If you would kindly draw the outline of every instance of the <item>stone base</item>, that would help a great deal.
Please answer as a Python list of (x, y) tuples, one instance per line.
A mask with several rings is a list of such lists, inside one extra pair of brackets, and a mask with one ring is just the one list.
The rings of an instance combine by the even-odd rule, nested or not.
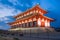
[(35, 33), (36, 32), (48, 32), (46, 31), (51, 32), (56, 31), (54, 29), (49, 27), (50, 28), (42, 27), (32, 27), (30, 28), (18, 28), (8, 30), (10, 31), (20, 31), (30, 33), (31, 32)]

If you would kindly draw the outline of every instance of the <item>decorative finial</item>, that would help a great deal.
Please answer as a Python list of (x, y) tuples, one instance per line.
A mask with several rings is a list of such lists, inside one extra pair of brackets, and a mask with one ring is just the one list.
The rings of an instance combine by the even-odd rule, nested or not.
[(37, 3), (37, 5), (40, 5), (40, 3)]
[(40, 4), (41, 3), (37, 3), (36, 6), (39, 6)]

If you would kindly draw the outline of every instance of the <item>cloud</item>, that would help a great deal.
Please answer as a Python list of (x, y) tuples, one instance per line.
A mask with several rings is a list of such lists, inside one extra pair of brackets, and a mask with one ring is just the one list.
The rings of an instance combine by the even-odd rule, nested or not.
[(1, 21), (0, 24), (0, 29), (6, 29), (10, 28), (9, 25), (8, 25), (4, 22)]
[(3, 27), (5, 26), (0, 26), (0, 29), (7, 29)]
[(18, 1), (16, 0), (7, 0), (10, 2), (14, 4), (15, 5), (16, 5)]
[(3, 26), (0, 26), (0, 28), (3, 28)]
[(0, 21), (3, 21), (8, 20), (10, 19), (5, 16), (14, 16), (21, 12), (21, 11), (12, 7), (2, 4), (0, 4)]
[(21, 12), (21, 11), (11, 7), (7, 7), (3, 5), (0, 5), (0, 17), (11, 16), (15, 15), (20, 12)]
[(6, 29), (6, 30), (10, 28), (10, 26), (6, 23), (11, 22), (15, 19), (12, 17), (18, 14), (21, 13), (21, 10), (19, 10), (13, 7), (7, 5), (1, 4), (0, 5), (0, 29)]
[(22, 6), (24, 5), (17, 0), (7, 0), (14, 5), (18, 5)]
[(15, 17), (14, 19), (13, 16), (5, 16), (7, 17), (2, 17), (0, 18), (0, 22), (8, 23), (11, 22), (15, 21)]
[(6, 17), (2, 17), (1, 19), (0, 17), (0, 21), (8, 20), (10, 19)]
[(6, 29), (2, 26), (0, 26), (0, 29)]

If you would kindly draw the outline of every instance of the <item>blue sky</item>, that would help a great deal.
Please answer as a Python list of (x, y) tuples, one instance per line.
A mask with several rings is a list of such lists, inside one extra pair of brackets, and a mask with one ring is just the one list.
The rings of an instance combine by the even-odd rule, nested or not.
[(55, 19), (55, 21), (51, 23), (51, 26), (59, 28), (60, 26), (60, 0), (0, 0), (0, 29), (9, 29), (11, 27), (5, 23), (11, 22), (15, 20), (13, 17), (14, 16), (22, 12), (23, 12), (32, 7), (39, 3), (41, 8), (47, 11), (47, 15), (46, 13), (45, 15), (51, 18)]

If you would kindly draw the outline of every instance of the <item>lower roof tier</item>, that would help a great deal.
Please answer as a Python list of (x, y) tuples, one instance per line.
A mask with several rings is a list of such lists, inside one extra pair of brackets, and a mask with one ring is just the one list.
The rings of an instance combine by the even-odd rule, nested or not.
[(48, 20), (52, 21), (54, 20), (41, 14), (32, 14), (34, 15), (30, 15), (26, 17), (20, 19), (10, 23), (7, 23), (10, 25), (16, 23), (27, 20), (32, 19), (32, 21), (35, 17), (37, 21), (38, 18), (43, 19), (43, 18)]

